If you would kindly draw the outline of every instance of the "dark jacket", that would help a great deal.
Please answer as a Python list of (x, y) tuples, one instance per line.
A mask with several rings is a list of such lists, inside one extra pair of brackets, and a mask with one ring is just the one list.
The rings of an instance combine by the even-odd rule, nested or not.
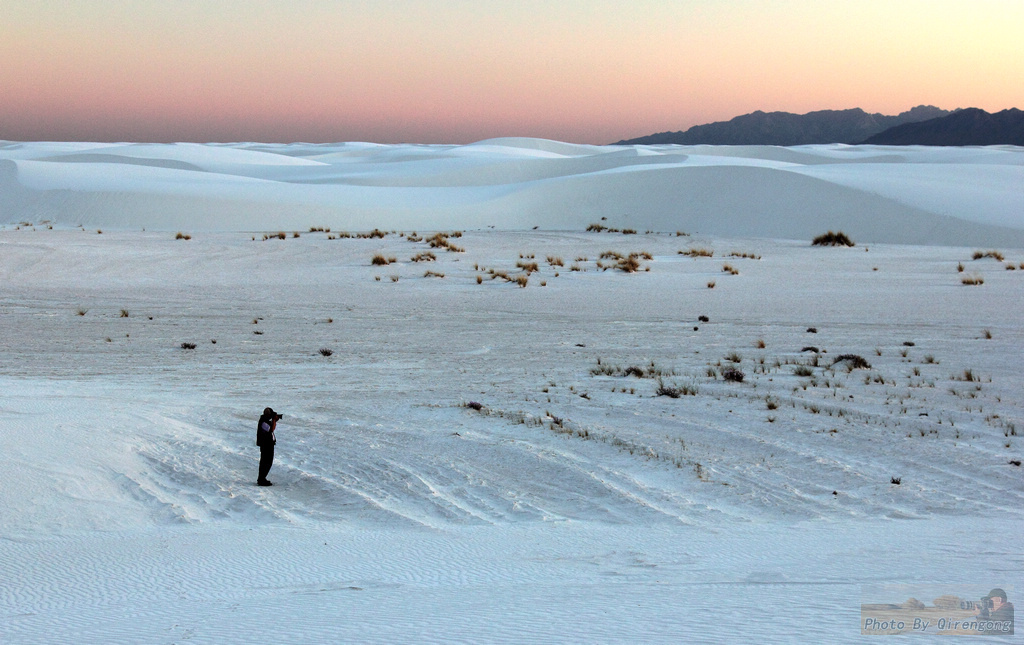
[(256, 438), (256, 446), (272, 446), (276, 444), (276, 437), (274, 432), (274, 428), (277, 420), (272, 417), (262, 416), (258, 423)]

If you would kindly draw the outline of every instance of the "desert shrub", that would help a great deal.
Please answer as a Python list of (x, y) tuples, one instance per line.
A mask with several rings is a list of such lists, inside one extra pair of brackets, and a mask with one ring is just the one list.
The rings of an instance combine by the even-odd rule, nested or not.
[(189, 350), (193, 350), (197, 347), (196, 343), (187, 342), (183, 342), (180, 346), (182, 349)]
[(739, 271), (729, 263), (725, 263), (723, 266), (722, 271), (729, 274), (734, 275), (738, 275)]
[(521, 275), (512, 280), (521, 287), (526, 287), (528, 283), (528, 277), (525, 275)]
[(287, 237), (285, 232), (278, 232), (275, 237), (281, 240), (285, 240)]
[(829, 231), (825, 234), (819, 235), (812, 240), (812, 245), (817, 246), (846, 246), (851, 247), (855, 246), (854, 242), (843, 232), (837, 232)]
[(732, 382), (744, 382), (745, 375), (741, 370), (734, 368), (728, 368), (722, 371), (722, 376), (724, 380)]
[(758, 339), (755, 344), (755, 345), (758, 349), (762, 349), (766, 348), (766, 342), (762, 339)]
[(550, 266), (558, 266), (560, 267), (565, 265), (561, 257), (551, 256), (547, 256), (547, 261)]
[(467, 403), (466, 402), (465, 407), (476, 411), (481, 411), (484, 407), (482, 403), (471, 401)]
[(835, 359), (832, 364), (834, 366), (840, 363), (845, 363), (850, 370), (857, 369), (870, 369), (870, 364), (861, 356), (853, 354), (842, 354)]
[(670, 386), (666, 385), (659, 379), (657, 388), (655, 392), (657, 396), (665, 396), (676, 399), (684, 395), (694, 396), (698, 394), (698, 389), (694, 386), (690, 385), (678, 386)]
[(400, 276), (396, 274), (393, 274), (389, 276), (391, 281), (394, 282), (398, 282), (400, 278)]
[(539, 266), (537, 262), (527, 262), (522, 260), (516, 263), (516, 267), (519, 268), (528, 273), (536, 272), (539, 271)]
[(714, 289), (716, 285), (716, 282), (712, 280), (707, 283), (707, 288), (712, 289)]
[(631, 256), (619, 260), (615, 266), (616, 269), (628, 273), (632, 273), (638, 271), (640, 267), (640, 263), (636, 256), (630, 255)]
[(725, 358), (727, 360), (734, 363), (741, 363), (742, 359), (741, 355), (737, 352), (733, 351), (728, 354)]
[(427, 251), (411, 257), (411, 262), (427, 262), (436, 261), (436, 257), (434, 253)]
[(477, 275), (476, 278), (477, 285), (478, 284), (482, 284), (483, 280), (483, 278), (481, 275)]
[(689, 235), (689, 234), (685, 232), (681, 231), (676, 231), (675, 235), (678, 237), (690, 236)]
[(176, 233), (175, 239), (178, 240), (190, 240), (191, 236), (187, 234), (185, 234), (180, 231)]
[(319, 350), (319, 354), (325, 357), (329, 357), (333, 354), (333, 350), (332, 350), (328, 348), (322, 348), (320, 349)]
[(962, 284), (970, 286), (975, 286), (984, 284), (984, 280), (982, 276), (978, 274), (971, 274), (973, 275), (961, 277)]
[(84, 308), (78, 308), (76, 311), (76, 315), (81, 316), (85, 316), (88, 310)]
[(371, 265), (387, 265), (396, 262), (396, 258), (392, 257), (386, 257), (380, 253), (374, 255), (371, 261)]
[(998, 261), (1003, 261), (1004, 257), (1002, 253), (996, 250), (984, 251), (979, 250), (974, 252), (972, 258), (975, 260), (986, 258), (990, 258), (994, 259)]
[(598, 223), (593, 223), (588, 226), (586, 230), (589, 232), (602, 232), (608, 228)]
[(428, 270), (423, 274), (425, 278), (430, 277), (445, 278), (445, 273), (436, 272)]
[(809, 366), (803, 365), (798, 365), (794, 370), (793, 375), (800, 377), (808, 377), (813, 376), (814, 372)]
[(129, 317), (129, 311), (125, 309), (121, 309), (120, 312), (120, 317), (125, 318)]
[(891, 477), (890, 483), (894, 485), (900, 485), (901, 483), (901, 477)]
[(678, 251), (678, 254), (693, 257), (713, 257), (714, 251), (710, 249), (701, 247), (697, 248), (693, 248)]

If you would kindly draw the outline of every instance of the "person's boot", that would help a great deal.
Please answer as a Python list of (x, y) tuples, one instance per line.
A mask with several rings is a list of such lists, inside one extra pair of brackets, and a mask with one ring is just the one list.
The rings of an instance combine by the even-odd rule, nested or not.
[(274, 484), (268, 480), (264, 479), (257, 482), (258, 486), (271, 486)]

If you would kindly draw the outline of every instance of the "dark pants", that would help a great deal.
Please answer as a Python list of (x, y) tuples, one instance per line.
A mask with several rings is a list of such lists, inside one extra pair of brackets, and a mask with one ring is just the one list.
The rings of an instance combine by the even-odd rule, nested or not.
[(261, 451), (259, 466), (259, 476), (258, 481), (265, 481), (267, 476), (273, 465), (274, 453), (274, 445), (264, 445), (260, 447)]

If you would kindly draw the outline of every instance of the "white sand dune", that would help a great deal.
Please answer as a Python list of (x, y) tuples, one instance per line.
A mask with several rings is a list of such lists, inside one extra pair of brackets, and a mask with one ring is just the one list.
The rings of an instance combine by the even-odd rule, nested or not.
[(532, 139), (497, 139), (464, 146), (200, 144), (9, 144), (0, 148), (0, 221), (11, 223), (48, 219), (62, 226), (123, 228), (259, 231), (327, 226), (335, 229), (400, 228), (448, 229), (573, 230), (604, 218), (610, 226), (731, 236), (807, 239), (828, 229), (840, 229), (867, 243), (959, 244), (1024, 246), (1024, 151), (1015, 147), (959, 148), (892, 148), (867, 146), (599, 147)]
[[(945, 581), (954, 587), (1024, 589), (1015, 537), (1024, 521), (1020, 436), (1024, 429), (1020, 302), (1024, 273), (1018, 149), (750, 148), (604, 148), (507, 138), (466, 146), (5, 144), (0, 150), (0, 328), (0, 643), (464, 642), (495, 643), (858, 642), (863, 587)], [(254, 424), (267, 404), (284, 413), (270, 489), (255, 486)], [(812, 248), (808, 237), (841, 228), (860, 244), (852, 248)], [(457, 252), (428, 246), (429, 232), (461, 228)], [(338, 231), (394, 227), (402, 232), (372, 238), (338, 238)], [(641, 254), (635, 274), (616, 270), (614, 254)], [(584, 231), (595, 221), (638, 234)], [(858, 355), (871, 366), (856, 370), (843, 354)], [(525, 289), (497, 276), (527, 277)], [(302, 235), (263, 239), (279, 229)], [(974, 259), (978, 249), (1004, 255)]]

